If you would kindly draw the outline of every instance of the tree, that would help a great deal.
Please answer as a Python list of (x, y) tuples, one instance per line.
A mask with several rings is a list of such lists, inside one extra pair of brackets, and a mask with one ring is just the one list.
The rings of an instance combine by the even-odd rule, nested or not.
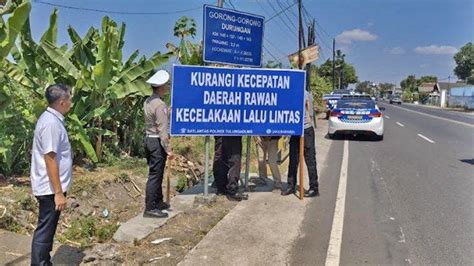
[(417, 86), (419, 86), (423, 83), (436, 83), (437, 81), (437, 77), (435, 76), (422, 76), (421, 78), (417, 80)]
[[(24, 16), (22, 6), (21, 4), (9, 18), (9, 23), (0, 25), (0, 40), (6, 31), (10, 39), (19, 30), (19, 41), (11, 45), (5, 40), (0, 42), (0, 53), (11, 57), (0, 58), (0, 94), (8, 95), (8, 101), (0, 101), (0, 172), (8, 175), (13, 172), (20, 173), (27, 168), (34, 125), (38, 117), (45, 108), (44, 89), (52, 83), (63, 83), (72, 87), (73, 101), (74, 105), (66, 117), (69, 136), (76, 159), (86, 158), (95, 163), (99, 160), (98, 155), (104, 150), (114, 155), (135, 147), (141, 147), (143, 135), (143, 120), (138, 118), (141, 114), (144, 96), (150, 94), (150, 86), (144, 81), (155, 68), (167, 62), (172, 54), (162, 54), (158, 52), (149, 58), (142, 57), (135, 61), (140, 52), (136, 51), (126, 60), (122, 60), (122, 49), (124, 44), (125, 24), (119, 26), (107, 17), (103, 17), (101, 30), (92, 28), (82, 37), (70, 26), (68, 31), (72, 46), (57, 46), (57, 10), (53, 11), (50, 17), (49, 27), (37, 43), (32, 39), (28, 15)], [(27, 18), (22, 26), (17, 22), (20, 17)], [(7, 29), (14, 24), (14, 31)]]
[(263, 68), (283, 68), (283, 64), (280, 62), (276, 62), (272, 60), (268, 61), (267, 63), (263, 64)]
[(313, 100), (315, 101), (316, 106), (318, 106), (322, 111), (323, 105), (322, 96), (327, 93), (331, 92), (332, 89), (331, 82), (326, 79), (328, 78), (321, 77), (318, 72), (318, 68), (316, 65), (312, 65), (310, 71), (311, 78), (310, 79), (310, 91), (313, 96)]
[(362, 93), (371, 94), (372, 90), (371, 86), (371, 82), (369, 81), (362, 81), (364, 82), (360, 82), (356, 85), (356, 89), (355, 90), (360, 93)]
[(417, 81), (415, 75), (409, 75), (408, 77), (400, 82), (400, 85), (403, 91), (413, 92), (416, 91), (417, 85)]
[(395, 84), (389, 83), (380, 83), (378, 86), (380, 92), (384, 93), (390, 91), (392, 91), (395, 86)]
[[(344, 84), (346, 88), (348, 84), (350, 84), (358, 82), (358, 76), (357, 78), (355, 67), (350, 64), (346, 63), (345, 61), (343, 66), (344, 72), (344, 79), (343, 84)], [(327, 79), (328, 80), (332, 81), (332, 61), (328, 59), (327, 61), (320, 66), (318, 70), (319, 76)], [(340, 76), (339, 71), (336, 70), (335, 77), (336, 86), (334, 87), (338, 88), (339, 86), (339, 78)], [(342, 61), (337, 60), (336, 63), (337, 66), (342, 66)]]
[(457, 65), (454, 70), (454, 72), (458, 77), (459, 79), (466, 80), (470, 77), (474, 77), (473, 73), (474, 67), (474, 45), (470, 42), (469, 42), (461, 48), (459, 52), (458, 52), (454, 55), (454, 59)]
[(178, 46), (171, 43), (167, 43), (166, 46), (178, 59), (182, 64), (189, 65), (203, 65), (203, 50), (201, 44), (195, 44), (185, 39), (188, 37), (194, 38), (196, 31), (196, 24), (194, 19), (189, 17), (183, 16), (175, 23), (174, 32), (174, 36), (180, 38), (180, 42)]

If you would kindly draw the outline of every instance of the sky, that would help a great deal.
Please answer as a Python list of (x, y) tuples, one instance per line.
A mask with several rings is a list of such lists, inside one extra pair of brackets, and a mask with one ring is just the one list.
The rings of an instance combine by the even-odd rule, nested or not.
[[(315, 64), (320, 65), (332, 56), (332, 39), (336, 39), (336, 49), (341, 49), (346, 56), (346, 62), (354, 65), (360, 81), (389, 82), (398, 86), (401, 80), (412, 74), (418, 77), (425, 75), (435, 75), (441, 81), (456, 81), (453, 70), (456, 65), (453, 56), (463, 46), (469, 42), (474, 42), (474, 0), (302, 0), (305, 9), (303, 25), (312, 20), (316, 20), (316, 42), (320, 44), (321, 50), (320, 58)], [(31, 23), (33, 37), (38, 40), (48, 27), (49, 16), (55, 6), (59, 10), (58, 23), (58, 44), (70, 43), (67, 28), (69, 24), (83, 37), (90, 27), (100, 28), (101, 18), (107, 15), (117, 22), (126, 24), (124, 55), (126, 56), (138, 49), (141, 55), (150, 56), (156, 52), (167, 52), (165, 45), (169, 42), (177, 44), (179, 40), (173, 34), (174, 23), (183, 15), (196, 19), (197, 33), (193, 41), (198, 42), (202, 40), (203, 4), (216, 5), (216, 0), (48, 0), (32, 0)], [(263, 61), (277, 60), (288, 66), (288, 55), (298, 50), (297, 19), (298, 10), (294, 0), (224, 0), (224, 7), (264, 16), (267, 20), (287, 7), (292, 6), (264, 24)], [(158, 13), (156, 14), (127, 14), (125, 13)]]

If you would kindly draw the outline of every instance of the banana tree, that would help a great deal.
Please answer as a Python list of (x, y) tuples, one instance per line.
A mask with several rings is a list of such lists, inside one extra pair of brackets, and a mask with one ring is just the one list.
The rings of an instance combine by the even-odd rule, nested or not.
[[(28, 142), (23, 136), (28, 134), (28, 122), (18, 118), (17, 110), (24, 111), (21, 107), (25, 107), (26, 102), (16, 101), (15, 97), (22, 92), (15, 91), (14, 89), (18, 84), (8, 76), (8, 66), (9, 62), (7, 58), (10, 51), (14, 46), (21, 28), (28, 18), (29, 13), (32, 5), (28, 2), (17, 4), (16, 9), (10, 0), (0, 11), (1, 15), (10, 14), (6, 23), (0, 15), (0, 121), (0, 172), (9, 175), (17, 165), (28, 162), (22, 158)], [(26, 110), (25, 115), (29, 113)]]
[(174, 56), (176, 56), (181, 64), (192, 65), (203, 65), (202, 54), (202, 44), (195, 44), (186, 39), (188, 37), (194, 38), (196, 31), (196, 24), (194, 19), (189, 17), (183, 16), (175, 23), (174, 30), (174, 36), (181, 38), (178, 47), (171, 43), (167, 43), (166, 46)]
[[(45, 88), (54, 83), (64, 83), (73, 87), (73, 107), (67, 118), (68, 131), (76, 155), (85, 155), (93, 162), (99, 161), (103, 145), (109, 146), (130, 145), (141, 143), (136, 136), (141, 136), (134, 127), (140, 126), (138, 117), (141, 113), (144, 96), (150, 93), (149, 87), (144, 81), (156, 67), (167, 62), (172, 55), (156, 53), (150, 58), (141, 57), (137, 60), (139, 53), (137, 49), (126, 61), (122, 60), (122, 49), (124, 45), (125, 25), (118, 27), (116, 23), (105, 16), (100, 30), (92, 28), (82, 37), (71, 27), (67, 28), (72, 43), (71, 47), (57, 45), (57, 21), (58, 13), (55, 9), (51, 15), (49, 27), (37, 43), (32, 39), (29, 22), (26, 15), (22, 28), (13, 17), (19, 16), (21, 9), (16, 9), (10, 17), (9, 24), (2, 23), (0, 33), (1, 54), (9, 55), (5, 50), (10, 50), (11, 60), (6, 60), (4, 56), (1, 61), (0, 82), (0, 116), (2, 120), (0, 127), (0, 168), (0, 172), (6, 172), (3, 161), (8, 161), (11, 169), (12, 162), (18, 161), (18, 157), (28, 158), (28, 152), (31, 144), (25, 140), (32, 140), (32, 131), (38, 115), (44, 110), (46, 104), (43, 98)], [(23, 126), (22, 130), (11, 127), (7, 120), (12, 122), (16, 119), (23, 121), (15, 126)], [(10, 132), (28, 132), (28, 136), (22, 136), (23, 143)], [(18, 46), (5, 40), (10, 40), (15, 33), (20, 35)], [(8, 30), (14, 21), (16, 30)], [(10, 152), (14, 150), (20, 151), (19, 156)], [(102, 143), (104, 137), (113, 142)]]
[(102, 152), (102, 142), (104, 136), (111, 136), (116, 139), (118, 123), (124, 118), (119, 116), (126, 114), (120, 111), (130, 106), (137, 108), (133, 99), (149, 93), (149, 88), (144, 81), (151, 71), (160, 65), (166, 63), (171, 55), (157, 53), (148, 59), (144, 57), (134, 63), (139, 51), (134, 52), (124, 64), (121, 56), (124, 43), (125, 25), (118, 27), (116, 23), (105, 16), (102, 21), (101, 31), (91, 28), (84, 38), (80, 38), (78, 33), (70, 26), (68, 30), (73, 46), (71, 50), (65, 51), (48, 41), (40, 42), (40, 46), (45, 52), (51, 61), (71, 78), (75, 81), (73, 113), (77, 115), (77, 121), (81, 121), (83, 128), (87, 128), (89, 135), (93, 135), (95, 142), (95, 153), (100, 161)]

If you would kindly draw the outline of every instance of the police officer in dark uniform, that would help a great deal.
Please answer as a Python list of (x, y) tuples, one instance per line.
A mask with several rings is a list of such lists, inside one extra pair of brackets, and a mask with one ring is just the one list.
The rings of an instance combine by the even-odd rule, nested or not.
[(242, 140), (241, 136), (215, 136), (215, 149), (213, 165), (213, 171), (218, 195), (226, 195), (229, 200), (238, 201), (247, 200), (249, 195), (239, 192), (238, 182), (239, 183), (241, 168), (242, 146)]
[(171, 152), (169, 132), (168, 106), (162, 99), (169, 90), (166, 84), (169, 80), (169, 74), (164, 70), (157, 71), (147, 82), (152, 86), (153, 94), (147, 98), (144, 104), (145, 132), (146, 135), (144, 140), (145, 148), (145, 153), (149, 169), (148, 181), (146, 185), (145, 206), (144, 217), (148, 217), (163, 218), (169, 215), (164, 210), (169, 209), (170, 205), (163, 201), (162, 184), (165, 167), (167, 159), (173, 159), (173, 153)]
[[(316, 156), (315, 140), (314, 129), (313, 100), (310, 93), (305, 90), (305, 104), (304, 127), (304, 158), (307, 166), (309, 179), (309, 190), (305, 191), (304, 197), (314, 197), (319, 196), (319, 189)], [(290, 141), (288, 176), (288, 185), (286, 190), (281, 192), (281, 195), (286, 196), (295, 193), (296, 189), (297, 171), (299, 160), (299, 144), (300, 136), (291, 136)]]

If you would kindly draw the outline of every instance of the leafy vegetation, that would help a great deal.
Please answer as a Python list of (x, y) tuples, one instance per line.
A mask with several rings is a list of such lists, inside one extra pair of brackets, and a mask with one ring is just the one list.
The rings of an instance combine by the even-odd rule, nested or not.
[(454, 72), (459, 78), (466, 81), (470, 84), (474, 84), (474, 44), (470, 42), (461, 48), (459, 52), (454, 55), (454, 59), (456, 63), (456, 68), (455, 66)]
[[(29, 1), (19, 5), (9, 16), (7, 24), (0, 19), (0, 118), (2, 122), (0, 126), (0, 172), (7, 175), (22, 174), (28, 170), (30, 156), (29, 152), (31, 145), (35, 122), (46, 106), (44, 91), (50, 84), (63, 83), (73, 88), (73, 107), (65, 120), (75, 156), (75, 162), (83, 162), (96, 163), (105, 160), (104, 153), (114, 156), (123, 154), (138, 155), (142, 154), (143, 120), (136, 118), (141, 116), (143, 100), (149, 93), (149, 86), (144, 82), (154, 69), (168, 61), (172, 53), (162, 54), (158, 52), (149, 58), (140, 57), (138, 49), (124, 60), (122, 54), (126, 25), (118, 25), (108, 17), (104, 17), (100, 29), (91, 28), (82, 38), (72, 27), (67, 28), (72, 47), (57, 44), (57, 29), (58, 13), (55, 9), (50, 17), (49, 27), (37, 43), (33, 40), (28, 17), (31, 7)], [(19, 43), (14, 43), (19, 36)]]

